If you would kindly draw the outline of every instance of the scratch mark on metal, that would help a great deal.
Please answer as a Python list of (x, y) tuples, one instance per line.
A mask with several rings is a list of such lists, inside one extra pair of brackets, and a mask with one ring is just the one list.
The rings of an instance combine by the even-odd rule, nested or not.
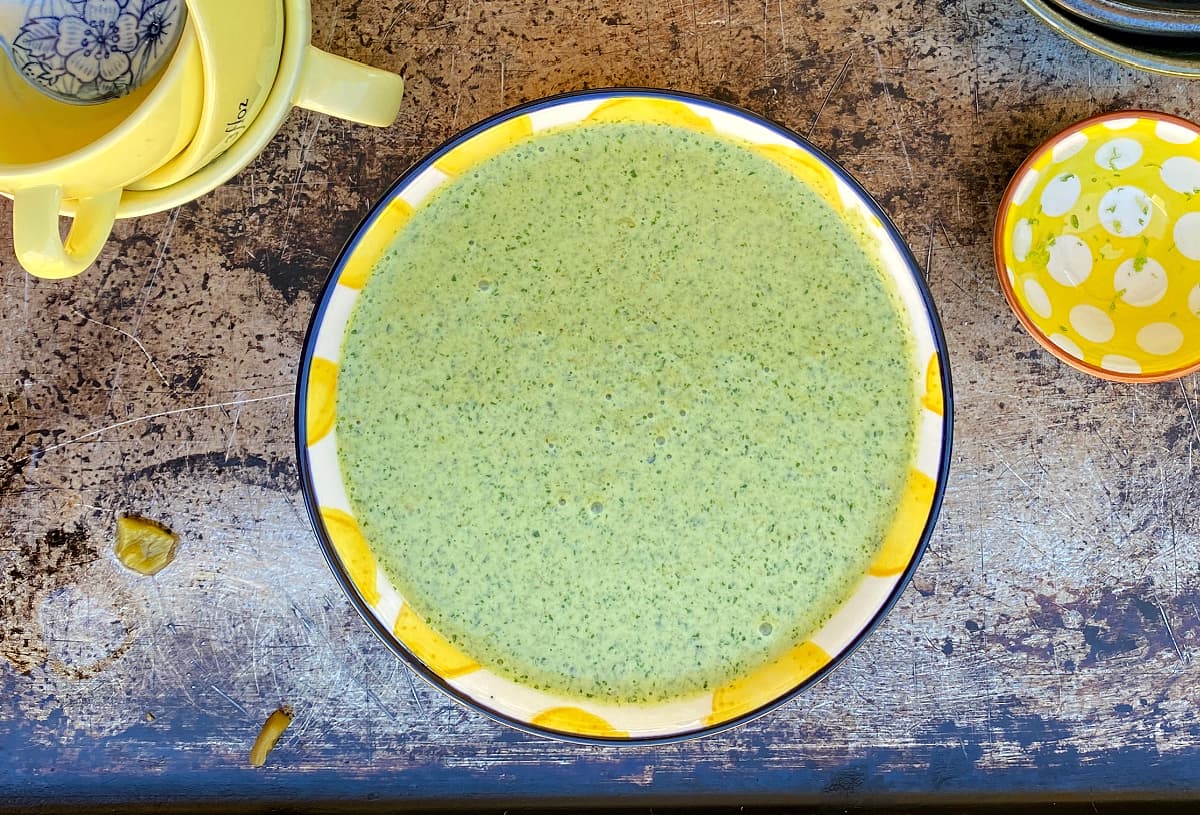
[(958, 244), (951, 236), (944, 222), (939, 218), (935, 218), (934, 222), (942, 233), (948, 248), (953, 249)]
[(318, 115), (314, 118), (310, 113), (308, 118), (314, 121), (309, 137), (302, 147), (298, 170), (295, 179), (291, 185), (291, 195), (288, 202), (279, 251), (279, 259), (284, 260), (288, 248), (289, 234), (295, 210), (295, 202), (302, 184), (302, 178), (310, 160), (312, 146), (320, 129), (323, 117)]
[(780, 29), (781, 47), (786, 53), (787, 45), (787, 39), (786, 28), (784, 18), (783, 5), (782, 0), (777, 0), (777, 5), (779, 16)]
[(1177, 596), (1180, 590), (1179, 579), (1179, 569), (1178, 554), (1174, 514), (1169, 515), (1170, 539), (1173, 567), (1174, 590)]
[(87, 321), (118, 333), (126, 337), (136, 344), (168, 390), (174, 390), (154, 360), (152, 356), (138, 337), (123, 329), (95, 319), (84, 314), (77, 309), (72, 309), (73, 313)]
[(211, 689), (214, 691), (245, 716), (249, 719), (249, 715), (246, 709), (227, 694), (214, 684), (210, 684)]
[(291, 603), (291, 607), (294, 614), (309, 633), (313, 631), (315, 627), (313, 621), (304, 614), (297, 604), (293, 601)]
[(327, 49), (334, 49), (338, 40), (337, 37), (337, 24), (343, 17), (341, 10), (341, 3), (336, 1), (330, 18), (332, 22), (327, 33), (325, 47)]
[(1200, 442), (1200, 426), (1197, 425), (1197, 421), (1192, 408), (1190, 399), (1186, 389), (1183, 384), (1182, 380), (1176, 380), (1177, 386), (1181, 393), (1183, 403), (1188, 413), (1195, 437)]
[[(132, 331), (127, 334), (132, 339), (136, 340), (136, 336), (140, 331), (140, 326), (150, 292), (161, 268), (167, 247), (171, 241), (181, 208), (176, 206), (171, 212), (161, 240), (158, 247), (158, 251), (153, 265), (142, 288), (142, 295), (135, 312)], [(122, 371), (127, 349), (122, 347), (122, 352), (117, 362), (109, 392), (104, 415), (111, 415), (113, 400), (119, 389)]]
[(368, 698), (393, 721), (399, 721), (396, 713), (390, 709), (366, 682), (363, 682), (363, 687)]
[(915, 174), (909, 153), (904, 139), (897, 108), (891, 93), (887, 86), (884, 75), (884, 67), (881, 55), (877, 47), (873, 49), (877, 64), (881, 84), (886, 102), (893, 119), (902, 154), (904, 158), (910, 180), (915, 183)]
[(1036, 492), (1028, 481), (1015, 471), (1015, 470), (998, 450), (994, 450), (998, 458), (1006, 469), (1028, 490), (1031, 492)]
[(833, 93), (843, 80), (847, 73), (853, 59), (853, 55), (849, 55), (847, 59), (825, 95), (814, 116), (810, 127), (808, 131), (807, 136), (811, 138), (816, 128), (817, 122), (828, 103)]
[(231, 428), (224, 453), (224, 456), (227, 462), (236, 440), (242, 405), (238, 404), (234, 413), (232, 420)]
[(1189, 660), (1182, 650), (1174, 634), (1164, 606), (1156, 597), (1154, 604), (1158, 609), (1162, 618), (1169, 637), (1181, 661), (1188, 662)]
[[(30, 325), (30, 281), (31, 275), (24, 273), (23, 290), (23, 325), (27, 330)], [(25, 331), (26, 335), (28, 335), (28, 331)]]
[(425, 707), (418, 693), (412, 676), (412, 672), (406, 669), (403, 672), (408, 682), (411, 694), (415, 704), (422, 715), (425, 715)]
[(934, 233), (934, 225), (931, 223), (929, 227), (929, 234), (927, 254), (925, 268), (925, 278), (928, 283), (931, 276), (934, 251), (935, 236)]
[(381, 34), (379, 39), (384, 42), (387, 42), (399, 20), (401, 15), (401, 10), (395, 10), (388, 24)]
[(292, 397), (291, 390), (267, 396), (172, 409), (122, 420), (88, 432), (68, 440), (37, 449), (30, 455), (7, 463), (10, 470), (32, 459), (35, 455), (39, 457), (49, 452), (101, 435), (107, 431), (157, 418), (193, 412), (275, 400)]

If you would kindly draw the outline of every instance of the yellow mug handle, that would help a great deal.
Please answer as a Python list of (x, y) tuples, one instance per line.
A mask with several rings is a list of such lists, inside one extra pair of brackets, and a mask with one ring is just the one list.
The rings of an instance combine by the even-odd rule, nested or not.
[(13, 241), (18, 261), (32, 275), (48, 279), (61, 279), (77, 275), (93, 263), (98, 256), (112, 229), (123, 190), (117, 188), (77, 202), (73, 221), (65, 242), (59, 232), (59, 211), (62, 200), (62, 189), (54, 184), (15, 191), (13, 195)]
[(399, 75), (331, 54), (309, 45), (302, 62), (301, 74), (293, 96), (294, 105), (310, 110), (366, 125), (383, 127), (393, 123), (397, 117), (403, 94), (404, 82)]

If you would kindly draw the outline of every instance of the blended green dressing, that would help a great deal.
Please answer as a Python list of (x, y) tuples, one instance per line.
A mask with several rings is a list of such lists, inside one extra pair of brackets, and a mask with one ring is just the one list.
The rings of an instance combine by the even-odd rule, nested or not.
[(439, 632), (483, 665), (518, 682), (567, 695), (630, 702), (658, 701), (713, 689), (773, 659), (816, 630), (865, 572), (891, 520), (913, 455), (917, 408), (911, 344), (896, 297), (849, 229), (827, 205), (783, 169), (735, 142), (670, 126), (610, 123), (575, 127), (537, 136), (479, 164), (421, 205), (370, 278), (350, 321), (338, 384), (338, 446), (351, 504), (373, 551), (406, 600)]

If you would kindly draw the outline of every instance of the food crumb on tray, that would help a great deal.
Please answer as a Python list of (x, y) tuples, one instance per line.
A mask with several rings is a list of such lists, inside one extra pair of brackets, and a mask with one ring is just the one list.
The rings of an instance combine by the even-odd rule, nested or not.
[(284, 705), (272, 713), (266, 720), (257, 737), (251, 750), (249, 759), (251, 766), (260, 767), (264, 765), (268, 755), (291, 722), (294, 710), (288, 705)]
[(117, 518), (115, 553), (123, 565), (134, 571), (147, 576), (156, 574), (174, 560), (180, 537), (159, 522), (137, 516), (127, 515)]

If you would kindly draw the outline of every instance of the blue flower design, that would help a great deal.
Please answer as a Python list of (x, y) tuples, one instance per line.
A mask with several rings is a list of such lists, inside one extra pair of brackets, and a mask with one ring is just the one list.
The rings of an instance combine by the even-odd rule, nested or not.
[(57, 53), (65, 58), (65, 69), (82, 83), (90, 82), (100, 76), (107, 82), (132, 84), (130, 53), (138, 44), (137, 31), (138, 19), (124, 12), (116, 0), (86, 0), (81, 15), (63, 16), (58, 25)]
[(138, 35), (142, 42), (150, 46), (155, 47), (160, 45), (169, 38), (169, 33), (176, 22), (174, 18), (176, 9), (175, 5), (167, 0), (158, 0), (144, 9), (137, 29)]
[(165, 63), (176, 44), (182, 21), (182, 0), (37, 0), (28, 6), (25, 21), (11, 47), (12, 59), (26, 79), (52, 95), (69, 102), (89, 102), (102, 101), (123, 95), (139, 85)]
[(130, 11), (136, 11), (138, 18), (137, 35), (139, 43), (135, 59), (135, 69), (145, 74), (151, 73), (155, 67), (161, 64), (163, 57), (173, 49), (182, 25), (180, 0), (131, 0)]

